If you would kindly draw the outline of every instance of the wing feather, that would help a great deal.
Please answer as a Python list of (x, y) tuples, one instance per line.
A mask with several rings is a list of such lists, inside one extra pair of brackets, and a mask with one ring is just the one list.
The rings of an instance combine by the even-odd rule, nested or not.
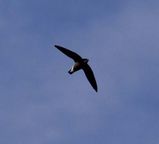
[(80, 61), (82, 60), (81, 56), (76, 53), (61, 46), (57, 45), (55, 45), (56, 48), (66, 55), (74, 60), (75, 62)]
[(85, 74), (92, 87), (94, 88), (97, 93), (98, 90), (97, 85), (93, 72), (91, 68), (87, 63), (83, 68)]

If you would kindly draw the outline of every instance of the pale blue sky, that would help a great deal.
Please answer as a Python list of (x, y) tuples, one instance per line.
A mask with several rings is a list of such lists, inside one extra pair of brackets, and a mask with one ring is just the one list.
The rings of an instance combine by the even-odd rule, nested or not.
[[(159, 78), (159, 1), (155, 0), (148, 1), (138, 0), (113, 0), (53, 0), (11, 0), (0, 0), (0, 63), (1, 67), (0, 76), (0, 144), (104, 144), (159, 144)], [(98, 83), (99, 91), (97, 94), (91, 87), (82, 71), (70, 76), (67, 72), (74, 62), (65, 56), (52, 46), (56, 44), (59, 44), (72, 50), (89, 59), (89, 63), (94, 71)]]

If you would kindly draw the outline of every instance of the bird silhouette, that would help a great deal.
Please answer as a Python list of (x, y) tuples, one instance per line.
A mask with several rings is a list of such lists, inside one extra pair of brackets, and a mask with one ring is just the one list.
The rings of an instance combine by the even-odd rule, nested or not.
[(70, 50), (68, 50), (68, 49), (58, 45), (55, 45), (56, 48), (69, 57), (74, 60), (75, 63), (68, 72), (70, 74), (72, 74), (77, 71), (82, 69), (84, 72), (87, 78), (91, 85), (97, 93), (98, 90), (96, 80), (94, 76), (93, 72), (91, 68), (88, 64), (88, 61), (90, 61), (86, 58), (82, 58), (81, 56), (74, 52)]

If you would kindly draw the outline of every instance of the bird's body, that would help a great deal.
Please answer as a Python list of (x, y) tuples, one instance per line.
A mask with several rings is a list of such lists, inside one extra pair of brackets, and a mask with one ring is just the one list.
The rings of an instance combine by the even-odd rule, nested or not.
[(68, 72), (70, 74), (72, 74), (77, 71), (81, 69), (82, 67), (82, 65), (78, 62), (76, 62), (71, 68)]
[(89, 60), (87, 59), (83, 59), (79, 62), (75, 62), (75, 63), (68, 72), (70, 74), (71, 74), (79, 70), (81, 70), (85, 65), (86, 67), (86, 63), (87, 64)]
[(88, 80), (92, 86), (95, 90), (97, 93), (97, 84), (92, 70), (88, 64), (88, 62), (89, 60), (85, 58), (83, 58), (76, 53), (65, 48), (57, 45), (55, 45), (56, 48), (69, 57), (73, 59), (75, 63), (68, 72), (70, 74), (72, 74), (77, 71), (82, 69), (84, 72)]

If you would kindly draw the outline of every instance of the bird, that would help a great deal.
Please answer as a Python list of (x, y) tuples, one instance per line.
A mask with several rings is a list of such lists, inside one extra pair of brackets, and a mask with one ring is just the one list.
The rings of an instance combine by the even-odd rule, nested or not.
[(54, 47), (55, 47), (64, 54), (70, 58), (73, 59), (74, 63), (74, 64), (70, 69), (68, 72), (69, 74), (73, 74), (73, 73), (82, 69), (84, 71), (85, 75), (87, 78), (89, 82), (93, 88), (97, 93), (98, 90), (97, 83), (93, 72), (91, 68), (88, 64), (89, 59), (85, 58), (83, 58), (78, 54), (64, 47), (58, 45), (54, 45)]

